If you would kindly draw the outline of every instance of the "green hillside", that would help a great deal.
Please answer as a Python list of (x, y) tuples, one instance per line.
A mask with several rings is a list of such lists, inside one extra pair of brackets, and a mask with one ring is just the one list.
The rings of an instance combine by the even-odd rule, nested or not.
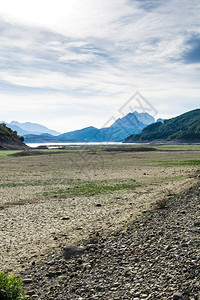
[(23, 137), (18, 136), (16, 131), (14, 131), (9, 128), (4, 124), (0, 124), (0, 149), (6, 149), (4, 150), (15, 149), (24, 149), (28, 148), (23, 142)]
[(197, 110), (190, 111), (174, 118), (164, 121), (164, 123), (158, 122), (150, 125), (144, 128), (140, 134), (134, 134), (126, 138), (123, 142), (139, 142), (164, 141), (169, 141), (192, 142), (200, 142), (200, 109), (195, 109)]

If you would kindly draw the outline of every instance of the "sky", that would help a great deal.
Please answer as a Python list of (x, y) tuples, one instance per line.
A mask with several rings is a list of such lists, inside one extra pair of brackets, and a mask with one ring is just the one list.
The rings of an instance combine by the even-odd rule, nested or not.
[[(192, 0), (69, 0), (8, 0), (0, 2), (0, 120), (8, 122), (15, 120), (21, 122), (29, 121), (41, 124), (60, 132), (65, 132), (93, 125), (99, 128), (103, 127), (126, 113), (136, 110), (140, 112), (146, 111), (152, 114), (157, 118), (169, 118), (200, 107), (200, 87), (199, 83), (200, 71), (200, 0)], [(139, 92), (140, 101), (134, 94)]]

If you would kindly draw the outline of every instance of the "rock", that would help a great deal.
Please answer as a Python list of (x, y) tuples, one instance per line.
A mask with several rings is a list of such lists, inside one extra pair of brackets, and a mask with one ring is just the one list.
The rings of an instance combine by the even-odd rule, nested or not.
[(74, 246), (67, 246), (69, 247), (65, 247), (64, 250), (64, 257), (65, 259), (69, 259), (69, 258), (74, 256), (78, 256), (82, 254), (86, 251), (86, 248), (82, 247)]
[(29, 290), (31, 291), (28, 291), (27, 290), (26, 295), (31, 296), (35, 295), (35, 291), (33, 290)]
[(29, 284), (32, 283), (32, 278), (26, 278), (24, 279), (23, 280), (24, 285), (25, 284)]
[(172, 246), (168, 245), (163, 249), (166, 251), (170, 250), (172, 248), (170, 247)]
[(179, 299), (183, 299), (183, 294), (179, 292), (177, 292), (173, 294), (173, 298), (174, 300)]
[(102, 206), (99, 202), (98, 204), (97, 202), (96, 207), (101, 207)]
[(67, 217), (63, 217), (62, 220), (69, 220), (71, 218)]
[(196, 227), (200, 227), (200, 222), (195, 222), (194, 225)]

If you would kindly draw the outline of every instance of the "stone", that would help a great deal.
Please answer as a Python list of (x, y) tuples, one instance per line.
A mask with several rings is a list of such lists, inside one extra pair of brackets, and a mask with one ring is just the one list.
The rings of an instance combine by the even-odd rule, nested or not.
[(194, 226), (199, 227), (200, 227), (200, 222), (196, 222), (195, 221)]
[(82, 254), (86, 251), (86, 248), (82, 247), (74, 246), (67, 246), (69, 247), (65, 247), (64, 250), (64, 258), (67, 259), (74, 256), (78, 256)]
[(32, 278), (26, 278), (24, 279), (23, 280), (24, 285), (25, 284), (29, 284), (32, 283)]
[(179, 299), (183, 299), (183, 294), (179, 292), (177, 292), (173, 294), (173, 298), (174, 300)]
[(168, 245), (163, 249), (166, 251), (170, 250), (172, 248), (170, 247), (172, 246)]

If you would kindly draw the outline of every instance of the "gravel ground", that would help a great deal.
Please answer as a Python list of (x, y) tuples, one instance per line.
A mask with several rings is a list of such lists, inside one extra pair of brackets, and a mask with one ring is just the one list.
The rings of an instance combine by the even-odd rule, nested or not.
[[(110, 153), (102, 151), (87, 151), (83, 153), (75, 152), (56, 153), (18, 157), (9, 156), (4, 157), (0, 155), (0, 269), (3, 273), (8, 269), (13, 273), (17, 274), (30, 267), (33, 260), (37, 264), (59, 248), (63, 248), (67, 244), (73, 244), (85, 239), (95, 232), (112, 232), (132, 221), (145, 210), (149, 210), (151, 205), (157, 200), (165, 197), (169, 194), (177, 194), (187, 189), (196, 182), (195, 173), (198, 167), (187, 162), (190, 160), (195, 161), (199, 159), (199, 151), (178, 151), (122, 152), (118, 151)], [(104, 183), (111, 186), (115, 183), (128, 183), (133, 182), (133, 189), (126, 189), (96, 193), (94, 184), (92, 193), (88, 191), (83, 195), (78, 195), (73, 187), (83, 186), (85, 182), (96, 183), (102, 187)], [(59, 196), (58, 190), (68, 190), (69, 187), (73, 193)], [(135, 187), (135, 183), (140, 185)]]
[(199, 240), (200, 226), (200, 183), (176, 197), (172, 196), (169, 200), (167, 207), (143, 212), (143, 216), (117, 231), (105, 235), (99, 231), (92, 234), (87, 241), (80, 241), (77, 245), (62, 247), (41, 262), (30, 261), (32, 268), (20, 274), (24, 280), (23, 286), (27, 290), (27, 294), (33, 299), (64, 299), (91, 299), (153, 299), (187, 299), (196, 300), (200, 299), (200, 287), (199, 283), (200, 271), (199, 259), (200, 255), (200, 244)]

